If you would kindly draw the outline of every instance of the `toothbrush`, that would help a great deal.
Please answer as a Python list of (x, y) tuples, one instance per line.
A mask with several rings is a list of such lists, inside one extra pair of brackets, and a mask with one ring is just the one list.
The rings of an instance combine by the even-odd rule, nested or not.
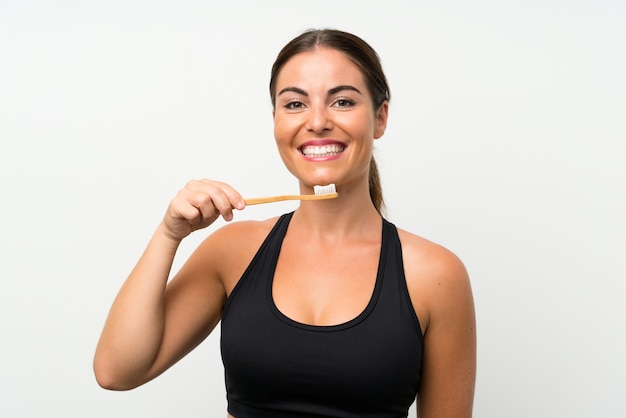
[(336, 198), (338, 194), (336, 190), (335, 184), (330, 184), (325, 186), (314, 186), (314, 194), (310, 195), (282, 195), (266, 197), (250, 198), (244, 200), (246, 205), (251, 205), (275, 202), (289, 200), (319, 200)]

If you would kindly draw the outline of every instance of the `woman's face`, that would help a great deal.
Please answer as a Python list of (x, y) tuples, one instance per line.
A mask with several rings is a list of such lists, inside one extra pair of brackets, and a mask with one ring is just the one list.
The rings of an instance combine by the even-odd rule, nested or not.
[(280, 155), (288, 169), (298, 178), (303, 186), (311, 188), (316, 185), (336, 184), (338, 189), (367, 180), (374, 139), (382, 136), (386, 126), (388, 106), (387, 101), (378, 109), (373, 108), (372, 98), (360, 69), (342, 52), (328, 48), (320, 48), (313, 51), (297, 54), (286, 63), (278, 75), (276, 82), (276, 104), (274, 112), (274, 133)]

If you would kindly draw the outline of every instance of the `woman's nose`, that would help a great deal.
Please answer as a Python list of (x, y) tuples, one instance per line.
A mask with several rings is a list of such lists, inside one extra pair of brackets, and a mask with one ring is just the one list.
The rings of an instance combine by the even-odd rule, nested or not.
[(307, 124), (307, 128), (312, 131), (318, 133), (328, 130), (332, 128), (332, 121), (331, 116), (325, 105), (320, 105), (310, 106)]

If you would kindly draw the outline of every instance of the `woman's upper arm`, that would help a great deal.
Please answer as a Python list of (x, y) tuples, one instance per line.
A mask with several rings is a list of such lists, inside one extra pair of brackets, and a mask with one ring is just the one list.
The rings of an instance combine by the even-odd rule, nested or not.
[(223, 307), (232, 284), (242, 274), (254, 253), (254, 248), (241, 245), (241, 235), (247, 233), (248, 226), (242, 223), (228, 225), (207, 237), (193, 253), (167, 285), (165, 293), (164, 310), (165, 319), (161, 346), (150, 371), (150, 379), (160, 374), (187, 354), (205, 339), (220, 321)]
[(459, 418), (467, 418), (472, 416), (476, 369), (476, 324), (473, 297), (469, 278), (463, 263), (453, 254), (444, 248), (431, 243), (424, 245), (420, 244), (420, 250), (409, 256), (407, 272), (407, 280), (412, 299), (422, 323), (424, 335), (423, 366), (417, 406), (418, 418), (454, 417)]
[(223, 304), (226, 296), (215, 266), (212, 263), (213, 237), (209, 237), (198, 247), (166, 286), (164, 300), (164, 323), (161, 344), (155, 359), (149, 372), (149, 379), (156, 377), (178, 361), (205, 339), (219, 321)]

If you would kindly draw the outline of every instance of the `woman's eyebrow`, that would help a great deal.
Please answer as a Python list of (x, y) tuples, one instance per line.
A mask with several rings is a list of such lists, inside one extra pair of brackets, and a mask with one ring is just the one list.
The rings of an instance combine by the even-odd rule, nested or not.
[[(355, 87), (351, 85), (340, 85), (330, 89), (329, 88), (328, 95), (333, 95), (344, 90), (348, 90), (356, 92), (362, 94), (360, 90)], [(308, 93), (302, 89), (294, 86), (289, 86), (291, 87), (286, 87), (282, 89), (278, 92), (278, 96), (286, 92), (292, 92), (308, 97)]]
[(286, 92), (294, 92), (296, 93), (304, 96), (308, 96), (308, 93), (305, 91), (297, 87), (285, 87), (278, 92), (278, 96)]
[(345, 90), (349, 90), (362, 94), (360, 90), (353, 86), (349, 85), (340, 85), (329, 90), (328, 93), (329, 95), (333, 95), (341, 91)]

